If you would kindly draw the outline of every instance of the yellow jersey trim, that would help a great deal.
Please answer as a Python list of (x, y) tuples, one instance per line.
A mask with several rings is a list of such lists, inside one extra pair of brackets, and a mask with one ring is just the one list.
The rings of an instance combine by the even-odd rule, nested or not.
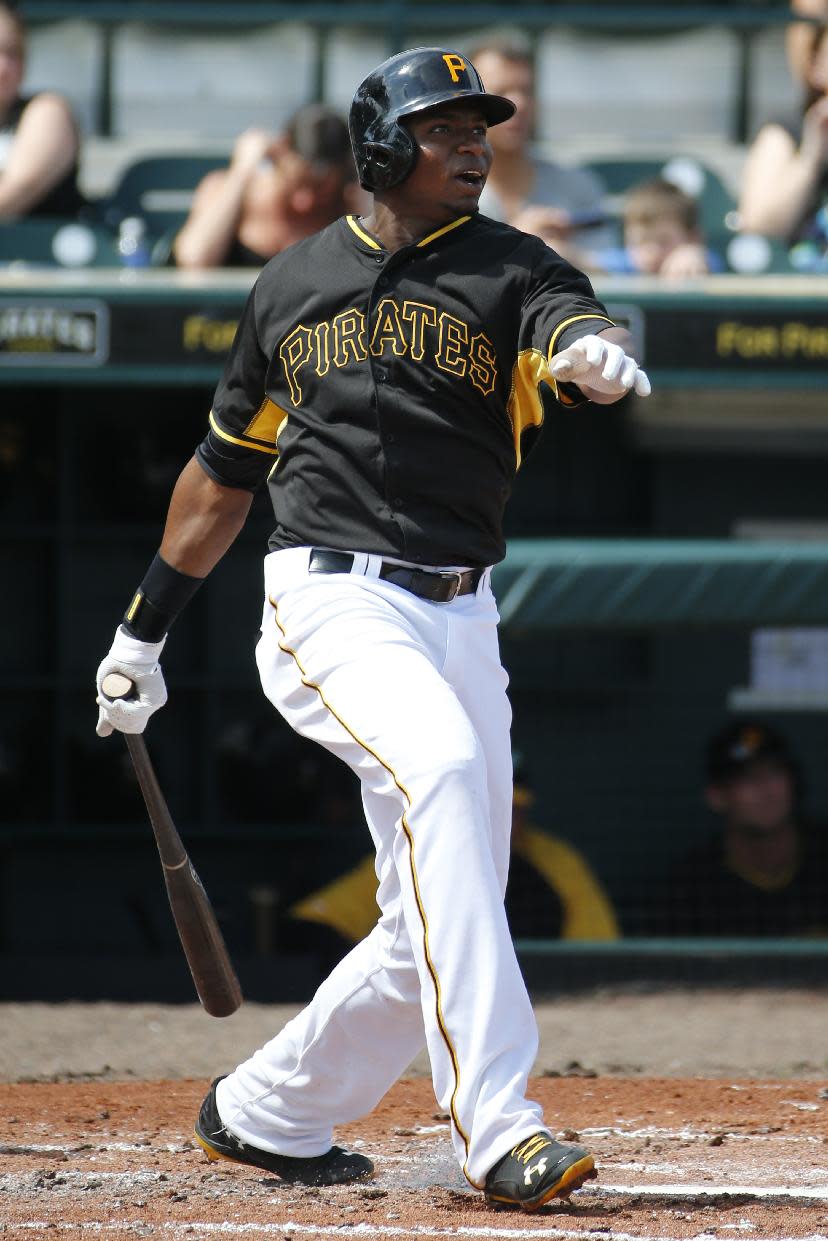
[(430, 234), (416, 243), (418, 248), (424, 247), (441, 236), (460, 226), (472, 218), (470, 215), (464, 215)]
[(547, 382), (558, 397), (557, 384), (551, 375), (547, 358), (537, 349), (527, 349), (519, 353), (513, 368), (511, 389), (507, 403), (507, 412), (511, 421), (516, 462), (516, 470), (520, 468), (522, 458), (521, 449), (521, 436), (530, 425), (540, 427), (544, 420), (544, 411), (539, 389), (541, 382)]
[(274, 456), (278, 455), (277, 448), (273, 448), (237, 437), (231, 435), (222, 429), (215, 418), (211, 410), (209, 417), (209, 423), (212, 430), (221, 438), (228, 442), (270, 455)]
[(610, 326), (616, 326), (614, 322), (606, 316), (592, 313), (586, 313), (573, 316), (565, 320), (557, 326), (550, 339), (548, 350), (548, 357), (551, 359), (557, 341), (564, 330), (573, 323), (583, 320), (596, 319), (604, 322)]
[[(430, 953), (428, 923), (421, 896), (414, 856), (414, 839), (404, 808), (401, 818), (401, 824), (409, 846), (409, 862), (417, 907), (423, 929), (423, 946), (426, 965), (435, 988), (437, 1024), (450, 1057), (454, 1073), (455, 1083), (450, 1102), (450, 1113), (455, 1127), (464, 1142), (467, 1160), (469, 1151), (469, 1138), (460, 1123), (456, 1110), (456, 1099), (459, 1089), (459, 1065), (456, 1051), (445, 1024), (439, 979)], [(390, 765), (366, 742), (358, 736), (327, 700), (321, 687), (310, 680), (297, 654), (287, 643), (287, 635), (278, 614), (278, 602), (270, 595), (269, 601), (274, 610), (275, 623), (283, 638), (278, 643), (281, 650), (293, 659), (300, 674), (302, 684), (316, 692), (324, 706), (357, 744), (374, 758), (391, 777), (395, 785), (402, 795), (410, 812), (412, 804), (411, 796)], [(477, 1189), (483, 1188), (470, 1178), (464, 1165), (463, 1172), (470, 1184)]]
[(348, 215), (346, 217), (347, 222), (356, 235), (365, 243), (375, 250), (381, 250), (382, 248), (374, 239), (357, 224), (355, 217)]
[(795, 862), (789, 865), (784, 871), (777, 875), (771, 876), (747, 866), (737, 866), (731, 859), (727, 863), (728, 869), (752, 886), (768, 892), (783, 890), (791, 883), (800, 867), (800, 860), (798, 857)]
[(269, 397), (265, 397), (256, 413), (244, 430), (243, 434), (245, 438), (249, 437), (261, 443), (277, 445), (278, 436), (287, 419), (288, 415), (286, 411), (274, 403)]

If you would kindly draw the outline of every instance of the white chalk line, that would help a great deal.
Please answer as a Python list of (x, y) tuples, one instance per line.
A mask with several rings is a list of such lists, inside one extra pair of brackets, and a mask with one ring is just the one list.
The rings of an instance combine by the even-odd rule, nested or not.
[[(675, 1162), (641, 1161), (613, 1161), (598, 1168), (602, 1177), (620, 1172), (631, 1173), (638, 1173), (650, 1176), (662, 1174), (674, 1175), (679, 1172), (685, 1176), (708, 1172), (716, 1175), (716, 1170), (712, 1166), (714, 1162), (720, 1168), (722, 1159), (705, 1159), (690, 1158), (682, 1161), (683, 1166), (680, 1170)], [(810, 1167), (800, 1180), (807, 1185), (812, 1179), (828, 1185), (828, 1169)], [(790, 1172), (786, 1171), (786, 1175), (791, 1176)], [(688, 1166), (695, 1163), (695, 1167)], [(720, 1169), (717, 1174), (722, 1175)]]
[(599, 1197), (603, 1195), (634, 1195), (652, 1197), (667, 1197), (673, 1200), (696, 1199), (703, 1197), (734, 1197), (751, 1199), (765, 1203), (778, 1201), (819, 1202), (828, 1202), (828, 1187), (804, 1186), (793, 1187), (722, 1184), (664, 1183), (643, 1185), (637, 1184), (609, 1184), (602, 1182), (600, 1186), (588, 1186), (578, 1191), (579, 1195)]
[[(828, 1186), (769, 1186), (746, 1184), (720, 1183), (670, 1182), (641, 1184), (635, 1183), (608, 1183), (603, 1181), (597, 1185), (588, 1185), (578, 1190), (578, 1199), (611, 1196), (636, 1196), (654, 1199), (666, 1199), (679, 1203), (702, 1198), (736, 1198), (765, 1203), (783, 1202), (828, 1203)], [(70, 1170), (62, 1173), (50, 1184), (59, 1188), (61, 1184), (84, 1188), (88, 1186), (97, 1187), (105, 1182), (112, 1186), (134, 1187), (170, 1181), (170, 1174), (146, 1170), (131, 1172), (94, 1170), (86, 1171)], [(34, 1173), (0, 1173), (0, 1186), (7, 1192), (17, 1193), (30, 1187)], [(289, 1185), (274, 1180), (273, 1189), (290, 1189)], [(468, 1191), (470, 1199), (477, 1196)]]
[(705, 1131), (686, 1128), (674, 1129), (653, 1126), (631, 1129), (607, 1126), (601, 1127), (585, 1127), (578, 1130), (579, 1138), (590, 1139), (609, 1137), (630, 1140), (652, 1139), (708, 1142), (712, 1139), (722, 1137), (735, 1141), (755, 1142), (764, 1139), (768, 1139), (774, 1142), (809, 1142), (821, 1144), (821, 1139), (811, 1135), (787, 1134), (776, 1131), (742, 1133), (725, 1129)]
[(78, 1145), (67, 1145), (30, 1143), (17, 1145), (0, 1143), (0, 1154), (5, 1155), (50, 1154), (62, 1154), (69, 1155), (111, 1151), (126, 1152), (134, 1152), (163, 1151), (169, 1153), (183, 1153), (195, 1148), (191, 1145), (184, 1145), (173, 1143), (147, 1142), (133, 1143), (120, 1142), (98, 1143), (85, 1143)]
[[(377, 1225), (364, 1223), (339, 1225), (313, 1225), (290, 1222), (278, 1223), (246, 1223), (189, 1221), (180, 1223), (167, 1222), (157, 1225), (157, 1232), (169, 1235), (221, 1235), (226, 1236), (252, 1234), (277, 1236), (296, 1235), (319, 1237), (358, 1236), (362, 1237), (502, 1238), (506, 1241), (520, 1241), (524, 1238), (551, 1238), (557, 1241), (581, 1241), (585, 1238), (594, 1237), (606, 1241), (607, 1229), (549, 1227), (521, 1228), (470, 1226), (440, 1228), (424, 1225), (408, 1228), (391, 1224)], [(122, 1221), (118, 1223), (91, 1221), (48, 1223), (44, 1221), (26, 1221), (14, 1226), (22, 1231), (49, 1230), (51, 1235), (67, 1232), (114, 1233), (138, 1233), (143, 1236), (152, 1235), (156, 1227), (144, 1221)], [(687, 1241), (664, 1234), (642, 1234), (611, 1230), (612, 1241)], [(826, 1233), (813, 1233), (799, 1238), (776, 1236), (773, 1241), (828, 1241)], [(693, 1241), (715, 1241), (715, 1234), (703, 1230), (693, 1236)]]

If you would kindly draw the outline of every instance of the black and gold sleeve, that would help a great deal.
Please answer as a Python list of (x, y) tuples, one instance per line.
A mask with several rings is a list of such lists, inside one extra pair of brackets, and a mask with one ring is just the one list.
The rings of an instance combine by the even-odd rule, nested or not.
[(278, 457), (276, 441), (284, 414), (268, 397), (265, 390), (269, 360), (261, 345), (257, 323), (256, 298), (258, 285), (253, 287), (244, 310), (214, 400), (207, 433), (196, 450), (196, 457), (205, 472), (222, 485), (255, 491), (270, 472)]

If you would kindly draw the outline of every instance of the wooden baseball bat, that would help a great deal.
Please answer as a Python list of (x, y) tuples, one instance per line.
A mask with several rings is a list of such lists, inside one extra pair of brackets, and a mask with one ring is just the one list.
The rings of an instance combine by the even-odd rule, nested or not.
[[(208, 1014), (217, 1017), (228, 1016), (237, 1010), (242, 1000), (242, 992), (212, 906), (178, 833), (157, 780), (145, 743), (141, 735), (124, 734), (133, 766), (144, 798), (159, 854), (171, 909), (183, 950), (201, 1003)], [(112, 700), (130, 698), (136, 687), (128, 677), (112, 672), (102, 680), (102, 692)]]

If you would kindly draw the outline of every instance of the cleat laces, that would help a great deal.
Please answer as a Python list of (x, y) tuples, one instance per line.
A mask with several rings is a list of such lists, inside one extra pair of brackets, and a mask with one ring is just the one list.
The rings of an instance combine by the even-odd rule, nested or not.
[(552, 1144), (548, 1134), (538, 1133), (515, 1146), (509, 1154), (525, 1165), (546, 1147)]

